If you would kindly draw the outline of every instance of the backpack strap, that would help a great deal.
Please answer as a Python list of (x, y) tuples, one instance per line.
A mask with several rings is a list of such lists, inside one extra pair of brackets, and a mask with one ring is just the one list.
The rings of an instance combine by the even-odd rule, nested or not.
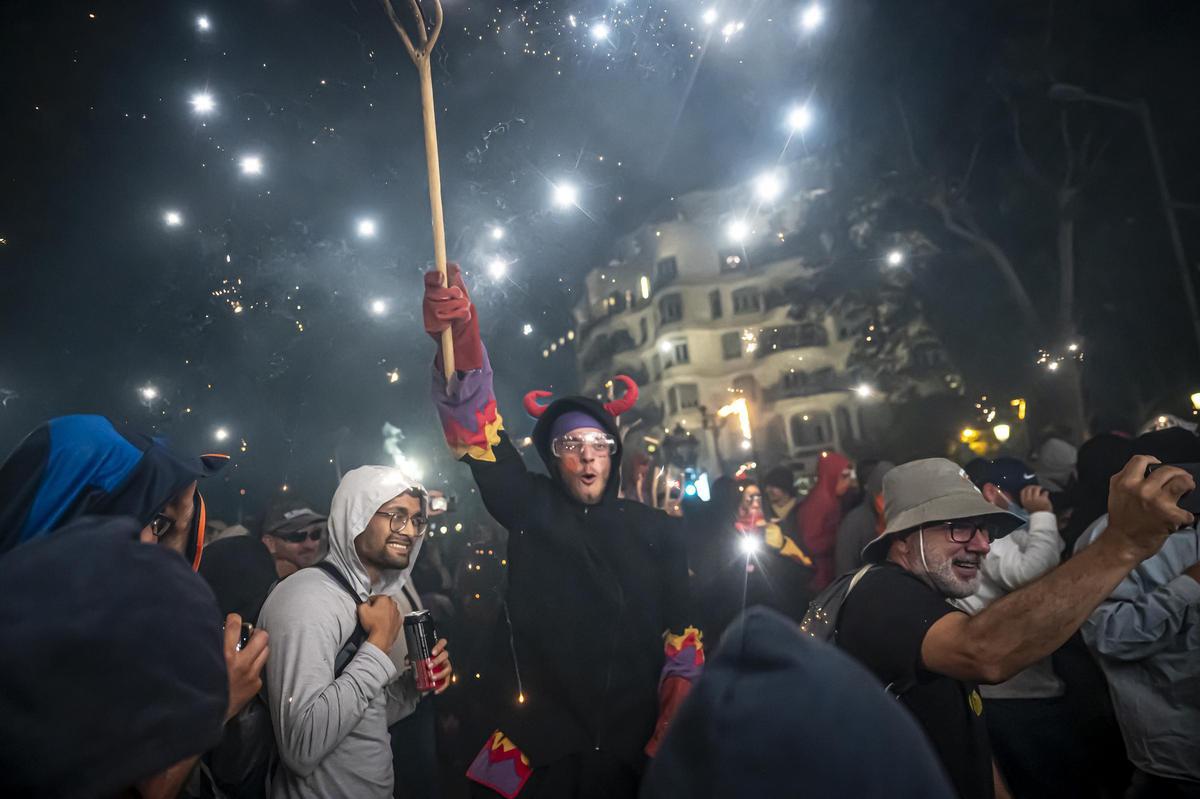
[[(367, 632), (355, 614), (356, 625), (348, 640), (344, 643), (334, 659), (334, 672), (335, 678), (339, 676), (367, 638)], [(327, 561), (321, 561), (312, 566), (324, 572), (336, 582), (350, 595), (356, 606), (363, 604), (357, 593), (343, 574), (331, 563)]]
[[(891, 682), (884, 689), (895, 698), (899, 699), (909, 690), (915, 686), (917, 682), (915, 675), (909, 675), (903, 679)], [(854, 588), (869, 571), (873, 569), (876, 564), (866, 564), (858, 570), (850, 580), (845, 596), (848, 596)]]

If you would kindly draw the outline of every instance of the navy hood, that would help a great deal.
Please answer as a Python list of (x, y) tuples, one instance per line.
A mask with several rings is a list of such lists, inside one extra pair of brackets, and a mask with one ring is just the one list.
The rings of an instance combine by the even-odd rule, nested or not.
[(642, 786), (641, 799), (732, 799), (759, 797), (807, 799), (952, 799), (954, 794), (921, 728), (869, 671), (835, 647), (802, 635), (792, 621), (770, 609), (755, 606), (728, 630), (675, 718)]
[[(55, 418), (32, 431), (0, 467), (0, 556), (20, 545), (48, 534), (81, 516), (129, 516), (145, 527), (184, 486), (216, 473), (229, 460), (227, 455), (182, 456), (168, 448), (164, 440), (117, 428), (108, 418), (96, 415), (74, 415)], [(203, 500), (197, 492), (192, 528), (189, 532), (186, 558), (197, 569), (202, 555), (205, 512)]]
[(206, 751), (220, 741), (228, 699), (221, 619), (211, 590), (174, 552), (136, 540), (141, 527), (131, 519), (87, 517), (0, 558), (0, 626), (5, 651), (0, 666), (0, 780), (7, 796), (108, 797), (186, 758)]
[(605, 501), (613, 500), (618, 496), (620, 485), (620, 467), (623, 450), (620, 431), (615, 419), (599, 401), (581, 396), (571, 396), (554, 400), (538, 418), (531, 436), (538, 453), (555, 483), (565, 490), (558, 472), (557, 460), (551, 449), (551, 431), (557, 418), (568, 412), (582, 412), (593, 418), (601, 429), (613, 436), (617, 444), (616, 452), (610, 457), (610, 470), (603, 497)]

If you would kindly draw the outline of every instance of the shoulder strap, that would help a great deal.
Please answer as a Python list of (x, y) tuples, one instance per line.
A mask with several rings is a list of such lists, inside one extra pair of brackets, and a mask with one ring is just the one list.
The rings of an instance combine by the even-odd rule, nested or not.
[(401, 586), (401, 590), (407, 600), (414, 611), (422, 609), (419, 603), (412, 593), (410, 593), (408, 584), (406, 583)]
[[(335, 678), (339, 676), (367, 637), (366, 631), (358, 620), (356, 613), (355, 627), (349, 638), (343, 645), (335, 657), (334, 663), (335, 667), (334, 672)], [(331, 563), (327, 561), (321, 561), (312, 566), (323, 571), (338, 583), (352, 598), (356, 606), (363, 604), (357, 593), (343, 574)]]
[(355, 590), (350, 584), (346, 577), (331, 563), (327, 561), (320, 561), (312, 566), (324, 572), (337, 582), (351, 597), (356, 605), (362, 604), (362, 601)]

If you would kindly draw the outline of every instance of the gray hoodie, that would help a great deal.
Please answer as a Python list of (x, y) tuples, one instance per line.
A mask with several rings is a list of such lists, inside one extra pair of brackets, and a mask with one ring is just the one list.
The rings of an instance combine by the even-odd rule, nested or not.
[[(319, 569), (302, 569), (275, 587), (261, 610), (260, 626), (269, 632), (271, 651), (265, 671), (266, 688), (281, 764), (272, 783), (273, 799), (292, 799), (342, 796), (391, 798), (393, 778), (385, 689), (399, 674), (391, 656), (366, 641), (335, 680), (333, 660), (357, 627), (357, 605), (340, 585)], [(407, 570), (385, 573), (380, 583), (372, 586), (354, 547), (354, 539), (365, 530), (373, 514), (386, 502), (410, 489), (422, 487), (398, 468), (366, 465), (345, 474), (333, 497), (329, 519), (330, 549), (326, 559), (344, 575), (363, 601), (373, 594), (398, 595), (416, 560), (423, 538), (416, 539)]]

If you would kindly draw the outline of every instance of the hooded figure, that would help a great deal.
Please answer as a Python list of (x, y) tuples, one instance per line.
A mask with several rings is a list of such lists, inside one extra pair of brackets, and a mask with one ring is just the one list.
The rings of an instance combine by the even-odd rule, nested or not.
[(139, 527), (132, 520), (89, 517), (77, 521), (0, 559), (0, 625), (4, 650), (0, 668), (0, 779), (5, 795), (17, 797), (111, 797), (213, 746), (220, 738), (229, 701), (220, 616), (211, 591), (174, 553), (137, 541)]
[(954, 795), (922, 730), (865, 668), (834, 647), (803, 636), (790, 620), (766, 608), (752, 608), (725, 635), (676, 720), (642, 786), (641, 799), (843, 799), (950, 799)]
[(400, 674), (391, 655), (365, 640), (341, 671), (335, 675), (335, 659), (358, 627), (357, 605), (378, 594), (400, 596), (424, 538), (415, 536), (407, 568), (381, 571), (381, 580), (373, 586), (354, 544), (383, 505), (409, 491), (424, 496), (424, 488), (398, 468), (364, 465), (345, 474), (334, 495), (329, 518), (330, 550), (324, 562), (331, 564), (353, 589), (358, 602), (334, 578), (319, 567), (304, 568), (281, 582), (269, 595), (259, 616), (260, 626), (271, 634), (271, 655), (267, 662), (265, 683), (281, 764), (272, 786), (273, 797), (390, 797), (394, 786), (385, 689)]
[(880, 461), (871, 470), (866, 479), (864, 496), (860, 504), (849, 511), (841, 521), (837, 534), (835, 566), (835, 574), (842, 574), (863, 566), (862, 550), (883, 531), (883, 477), (895, 466), (889, 461)]
[(836, 574), (834, 562), (838, 527), (841, 520), (841, 498), (852, 484), (852, 478), (845, 474), (852, 466), (847, 457), (837, 452), (830, 452), (818, 461), (816, 485), (808, 495), (800, 509), (799, 516), (802, 539), (801, 545), (813, 561), (815, 572), (810, 587), (813, 593), (818, 592), (831, 582)]
[[(31, 432), (0, 467), (0, 556), (19, 545), (49, 534), (79, 516), (131, 516), (143, 529), (151, 525), (168, 504), (190, 485), (217, 472), (228, 460), (228, 456), (216, 454), (187, 458), (167, 448), (164, 440), (118, 429), (109, 419), (96, 415), (76, 415), (54, 418)], [(206, 520), (204, 501), (197, 488), (191, 503), (194, 509), (181, 549), (194, 570), (198, 569), (203, 551)]]
[[(425, 328), (438, 341), (443, 328), (453, 327), (458, 371), (447, 389), (441, 370), (435, 368), (433, 395), (451, 449), (469, 465), (489, 513), (509, 531), (506, 614), (509, 629), (499, 635), (491, 684), (496, 730), (467, 771), (479, 795), (572, 797), (586, 785), (592, 792), (615, 799), (635, 795), (650, 740), (703, 662), (698, 631), (686, 628), (687, 559), (679, 521), (643, 504), (619, 498), (621, 438), (614, 414), (631, 401), (602, 404), (586, 397), (566, 397), (542, 408), (535, 400), (547, 394), (537, 391), (526, 398), (526, 408), (539, 417), (531, 438), (550, 475), (531, 474), (506, 434), (492, 391), (492, 373), (458, 269), (452, 269), (451, 288), (441, 288), (435, 272), (426, 281)], [(579, 429), (592, 430), (573, 462), (590, 464), (563, 481), (567, 460), (554, 454), (558, 437)], [(585, 462), (584, 453), (611, 437), (608, 451)], [(607, 462), (607, 474), (588, 472)], [(590, 502), (577, 497), (587, 491)]]

